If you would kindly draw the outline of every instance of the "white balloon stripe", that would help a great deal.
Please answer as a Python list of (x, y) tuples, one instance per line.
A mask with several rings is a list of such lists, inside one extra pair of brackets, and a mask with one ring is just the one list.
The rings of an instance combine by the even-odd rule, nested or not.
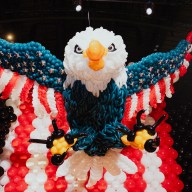
[(133, 116), (136, 109), (137, 109), (138, 97), (136, 94), (132, 94), (134, 95), (131, 95), (131, 105), (129, 115), (130, 120)]
[(13, 72), (9, 71), (10, 70), (5, 69), (2, 74), (0, 80), (0, 93), (2, 93), (2, 91), (3, 91), (5, 87), (9, 82), (13, 76)]
[(156, 83), (155, 86), (155, 90), (157, 101), (157, 103), (161, 103), (162, 101), (161, 102), (161, 97), (160, 88), (158, 83)]
[(183, 64), (186, 68), (186, 70), (189, 66), (189, 60), (188, 62), (185, 58)]
[[(44, 185), (47, 180), (47, 176), (45, 172), (45, 169), (48, 163), (48, 160), (46, 155), (44, 154), (47, 154), (48, 150), (45, 145), (41, 145), (33, 143), (31, 143), (28, 147), (28, 151), (31, 155), (31, 157), (27, 160), (26, 165), (29, 169), (28, 173), (25, 177), (25, 181), (28, 185), (28, 188), (24, 191), (27, 192), (38, 191), (45, 192)], [(34, 119), (32, 123), (35, 129), (31, 132), (30, 137), (30, 138), (45, 139), (50, 135), (49, 129), (48, 128), (51, 123), (50, 115), (46, 114), (43, 118), (38, 117)]]
[(152, 153), (149, 153), (145, 151), (143, 151), (143, 155), (141, 159), (141, 163), (145, 166), (145, 171), (143, 175), (143, 179), (146, 181), (147, 185), (145, 192), (152, 192), (157, 191), (162, 192), (166, 192), (166, 190), (162, 187), (161, 183), (163, 182), (165, 178), (163, 173), (161, 171), (160, 173), (159, 167), (160, 167), (162, 163), (161, 159), (157, 156), (156, 152)]
[(164, 81), (165, 83), (166, 89), (165, 93), (168, 98), (171, 98), (172, 97), (171, 88), (170, 90), (171, 86), (171, 79), (169, 74), (165, 79), (164, 77)]
[(150, 109), (149, 101), (151, 100), (149, 99), (150, 93), (150, 89), (144, 89), (143, 92), (143, 109), (145, 110), (145, 114), (148, 115), (150, 111), (149, 109)]
[(56, 102), (54, 94), (54, 89), (50, 88), (48, 88), (46, 95), (49, 106), (51, 110), (51, 115), (54, 117), (57, 115), (58, 111), (56, 107)]
[(46, 111), (44, 107), (41, 103), (38, 97), (38, 88), (39, 84), (36, 82), (35, 82), (33, 90), (32, 99), (33, 99), (32, 102), (34, 109), (35, 116), (36, 115), (42, 117), (46, 114)]

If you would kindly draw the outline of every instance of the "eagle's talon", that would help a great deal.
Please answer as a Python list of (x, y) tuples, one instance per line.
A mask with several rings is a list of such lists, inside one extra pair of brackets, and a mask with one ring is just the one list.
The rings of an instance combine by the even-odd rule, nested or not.
[(143, 130), (144, 125), (145, 126), (142, 122), (141, 124), (141, 115), (146, 111), (144, 110), (140, 110), (137, 114), (136, 118), (137, 122), (134, 126), (134, 130), (135, 132), (138, 131)]
[(68, 144), (73, 144), (74, 142), (74, 137), (68, 134), (67, 134), (64, 136), (66, 141), (67, 141)]
[(160, 144), (160, 138), (158, 137), (155, 139), (150, 139), (145, 142), (144, 147), (147, 152), (154, 152)]
[(131, 142), (135, 140), (136, 134), (134, 131), (129, 131), (131, 132), (128, 132), (127, 136), (127, 140)]
[(156, 149), (160, 144), (160, 139), (157, 135), (155, 128), (165, 119), (165, 115), (161, 116), (153, 125), (145, 125), (142, 123), (141, 122), (141, 116), (145, 111), (146, 110), (142, 110), (138, 112), (137, 117), (136, 115), (137, 122), (134, 127), (133, 131), (127, 130), (125, 130), (121, 128), (117, 128), (117, 130), (118, 130), (125, 134), (121, 138), (122, 143), (127, 146), (131, 146), (142, 150), (144, 149), (149, 152), (154, 152)]
[(51, 135), (54, 139), (57, 139), (64, 136), (65, 134), (63, 130), (61, 129), (56, 130), (58, 131), (53, 131)]
[(57, 166), (61, 165), (64, 161), (65, 157), (67, 154), (65, 151), (62, 155), (60, 154), (56, 154), (51, 157), (51, 162), (52, 164)]
[(51, 136), (55, 139), (57, 139), (64, 136), (65, 134), (65, 132), (61, 129), (59, 129), (56, 123), (56, 119), (55, 119), (51, 121), (53, 122), (52, 123), (54, 130), (55, 131), (53, 131)]
[(47, 139), (46, 147), (49, 148), (53, 147), (53, 140), (54, 140), (52, 136), (49, 136)]
[(87, 134), (83, 133), (77, 134), (75, 135), (65, 134), (65, 132), (57, 127), (56, 121), (55, 118), (52, 122), (52, 123), (54, 130), (51, 135), (52, 136), (47, 137), (47, 140), (37, 139), (30, 139), (29, 142), (37, 143), (46, 144), (46, 147), (51, 150), (52, 155), (51, 160), (52, 164), (57, 165), (61, 165), (63, 162), (68, 150), (73, 146), (76, 144), (78, 138), (87, 136)]

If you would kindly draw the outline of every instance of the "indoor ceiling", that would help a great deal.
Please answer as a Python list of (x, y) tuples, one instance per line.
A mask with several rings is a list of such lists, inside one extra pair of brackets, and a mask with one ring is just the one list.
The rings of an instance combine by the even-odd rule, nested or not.
[[(70, 0), (7, 0), (1, 2), (0, 11), (0, 37), (5, 38), (6, 34), (12, 32), (15, 36), (15, 42), (24, 42), (35, 41), (39, 42), (43, 45), (59, 58), (63, 60), (63, 56), (64, 48), (70, 38), (77, 32), (83, 30), (90, 25), (95, 28), (102, 26), (108, 30), (112, 30), (123, 37), (125, 43), (129, 54), (128, 62), (137, 61), (147, 55), (156, 51), (167, 51), (174, 48), (181, 39), (185, 38), (188, 32), (192, 30), (192, 0), (153, 0), (154, 10), (152, 15), (148, 16), (145, 12), (146, 4), (146, 0), (137, 1), (131, 0), (87, 0), (82, 1), (83, 10), (79, 12), (75, 12), (74, 1)], [(192, 66), (188, 73), (176, 86), (176, 94), (168, 103), (169, 107), (171, 108), (186, 102), (192, 101)]]

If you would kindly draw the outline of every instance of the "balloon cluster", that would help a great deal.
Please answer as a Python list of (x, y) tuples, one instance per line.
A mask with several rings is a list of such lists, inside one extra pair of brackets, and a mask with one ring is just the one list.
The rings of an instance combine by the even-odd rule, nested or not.
[[(3, 147), (5, 146), (5, 142), (6, 136), (9, 132), (10, 131), (9, 128), (11, 127), (11, 123), (15, 121), (16, 121), (17, 117), (14, 113), (13, 109), (14, 108), (10, 106), (6, 106), (5, 101), (5, 100), (0, 99), (0, 154), (4, 153), (3, 152)], [(4, 170), (3, 167), (0, 166), (0, 177), (4, 174)]]
[(191, 165), (192, 159), (192, 147), (191, 143), (192, 139), (192, 104), (187, 104), (189, 105), (183, 105), (178, 109), (170, 113), (169, 122), (172, 124), (173, 128), (171, 134), (174, 139), (175, 142), (173, 146), (178, 152), (178, 156), (177, 161), (182, 167), (182, 175), (181, 173), (180, 178), (184, 183), (184, 187), (183, 192), (185, 192), (192, 191), (192, 163)]

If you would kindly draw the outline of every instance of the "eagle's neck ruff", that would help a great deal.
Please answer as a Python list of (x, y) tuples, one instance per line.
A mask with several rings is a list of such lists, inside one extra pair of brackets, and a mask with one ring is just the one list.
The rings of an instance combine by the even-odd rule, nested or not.
[(72, 89), (74, 83), (76, 80), (80, 80), (83, 85), (85, 85), (86, 89), (94, 95), (94, 96), (99, 97), (100, 92), (102, 92), (106, 89), (109, 82), (113, 79), (116, 85), (120, 88), (124, 85), (126, 86), (127, 78), (127, 74), (126, 72), (127, 70), (124, 66), (119, 72), (113, 75), (113, 77), (107, 77), (103, 80), (100, 81), (94, 80), (93, 81), (89, 80), (82, 79), (82, 80), (77, 78), (77, 76), (69, 74), (68, 73), (65, 81), (63, 85), (64, 87), (64, 89), (67, 89), (70, 85)]

